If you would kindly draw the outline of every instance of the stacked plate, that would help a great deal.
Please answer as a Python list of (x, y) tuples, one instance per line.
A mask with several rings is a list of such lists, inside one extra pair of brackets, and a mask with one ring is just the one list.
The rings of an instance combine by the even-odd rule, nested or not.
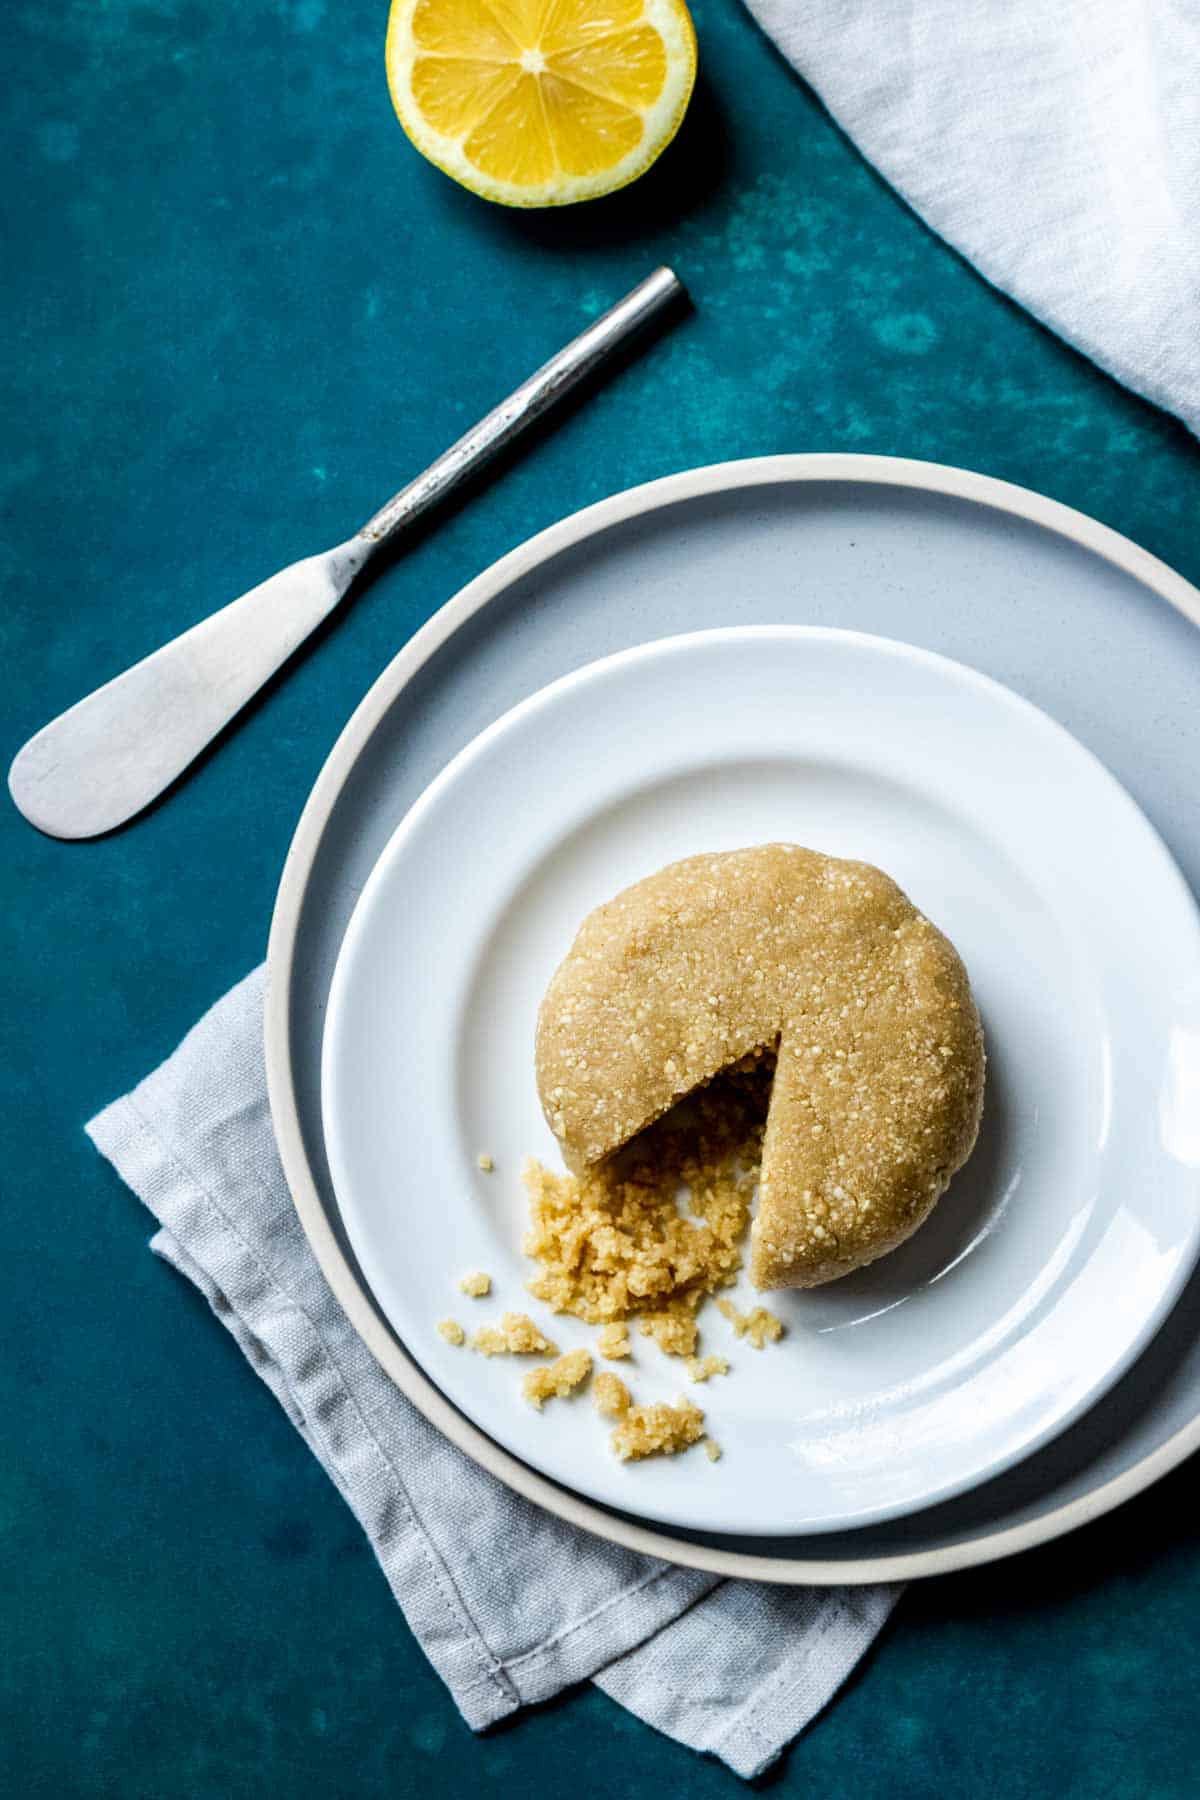
[[(1003, 483), (927, 465), (843, 456), (772, 458), (679, 475), (598, 505), (516, 550), (443, 608), (394, 661), (344, 731), (303, 814), (282, 881), (269, 954), (268, 1069), (279, 1148), (312, 1249), (356, 1328), (399, 1387), (461, 1447), (509, 1484), (584, 1528), (675, 1561), (782, 1581), (862, 1581), (945, 1570), (1002, 1555), (1075, 1527), (1145, 1486), (1200, 1443), (1200, 1341), (1187, 1288), (1200, 1250), (1200, 922), (1180, 866), (1200, 874), (1200, 832), (1181, 769), (1194, 767), (1198, 594), (1170, 571), (1093, 521)], [(587, 1402), (529, 1408), (507, 1359), (488, 1361), (443, 1342), (435, 1323), (449, 1311), (473, 1325), (525, 1306), (523, 1157), (555, 1158), (534, 1087), (531, 1037), (540, 995), (586, 911), (677, 856), (777, 839), (879, 863), (959, 946), (980, 1002), (990, 1056), (981, 1141), (927, 1226), (882, 1263), (820, 1290), (771, 1296), (787, 1335), (761, 1353), (721, 1338), (705, 1313), (705, 1348), (729, 1349), (732, 1373), (695, 1391), (725, 1456), (617, 1463)], [(637, 1397), (674, 1398), (679, 1367), (638, 1339)], [(493, 1298), (464, 1301), (454, 1284), (472, 1266), (492, 1274)], [(595, 1337), (575, 1319), (553, 1319), (562, 1349)]]

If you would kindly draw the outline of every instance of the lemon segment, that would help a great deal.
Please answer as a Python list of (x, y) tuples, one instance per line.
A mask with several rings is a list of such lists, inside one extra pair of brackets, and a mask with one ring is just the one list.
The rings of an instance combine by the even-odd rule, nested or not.
[(516, 206), (560, 205), (602, 195), (628, 183), (648, 168), (674, 136), (684, 114), (695, 78), (696, 50), (693, 25), (683, 0), (393, 0), (387, 36), (387, 69), (392, 100), (401, 124), (418, 150), (453, 178), (485, 198)]

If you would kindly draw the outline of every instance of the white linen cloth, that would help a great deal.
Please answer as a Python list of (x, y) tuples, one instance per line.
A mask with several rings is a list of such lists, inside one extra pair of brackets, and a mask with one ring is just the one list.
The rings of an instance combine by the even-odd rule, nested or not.
[(235, 988), (200, 1021), (167, 1062), (88, 1125), (93, 1141), (160, 1222), (150, 1247), (197, 1286), (354, 1510), (413, 1631), (470, 1726), (478, 1729), (587, 1677), (636, 1715), (687, 1746), (716, 1754), (743, 1777), (759, 1774), (830, 1699), (875, 1637), (899, 1595), (896, 1587), (809, 1590), (726, 1581), (621, 1550), (566, 1525), (510, 1491), (440, 1436), (388, 1379), (353, 1332), (312, 1257), (290, 1201), (270, 1125), (262, 1045), (263, 977), (259, 969)]
[(752, 13), (862, 152), (931, 228), (972, 262), (984, 276), (1125, 385), (1171, 412), (1200, 434), (1200, 7), (1195, 0), (746, 0)]

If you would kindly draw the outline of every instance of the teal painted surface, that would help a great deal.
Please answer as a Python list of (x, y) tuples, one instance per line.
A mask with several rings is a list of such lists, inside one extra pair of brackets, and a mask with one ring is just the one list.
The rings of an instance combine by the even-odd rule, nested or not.
[[(1024, 482), (1095, 513), (1200, 581), (1200, 455), (1181, 429), (1120, 391), (981, 283), (868, 170), (732, 0), (697, 7), (704, 77), (685, 131), (653, 175), (625, 194), (573, 213), (523, 217), (486, 208), (419, 163), (393, 121), (380, 66), (385, 7), (360, 1), (13, 0), (3, 9), (6, 415), (0, 470), (4, 751), (95, 682), (284, 562), (336, 539), (581, 323), (660, 259), (678, 264), (698, 311), (395, 565), (169, 804), (112, 841), (78, 848), (44, 842), (0, 808), (2, 1306), (0, 1502), (0, 1791), (17, 1796), (461, 1795), (636, 1799), (672, 1783), (698, 1796), (738, 1791), (734, 1778), (651, 1734), (590, 1689), (474, 1742), (416, 1649), (343, 1504), (197, 1299), (144, 1251), (148, 1220), (81, 1138), (83, 1120), (167, 1051), (199, 1011), (261, 955), (276, 879), (301, 802), (348, 711), (403, 638), (466, 578), (544, 523), (622, 486), (699, 462), (776, 450), (853, 449), (944, 459)], [(1200, 1736), (1193, 1705), (1200, 1616), (1192, 1470), (1062, 1547), (917, 1590), (846, 1697), (765, 1783), (781, 1792), (863, 1796), (1192, 1796)]]

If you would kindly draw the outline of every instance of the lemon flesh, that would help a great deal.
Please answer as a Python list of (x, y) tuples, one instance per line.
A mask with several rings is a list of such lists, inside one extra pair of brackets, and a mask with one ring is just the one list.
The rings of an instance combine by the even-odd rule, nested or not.
[(387, 36), (387, 70), (393, 104), (403, 127), (418, 150), (449, 175), (484, 198), (525, 207), (565, 204), (609, 193), (639, 176), (670, 142), (683, 118), (695, 78), (696, 48), (692, 21), (683, 0), (393, 0)]

